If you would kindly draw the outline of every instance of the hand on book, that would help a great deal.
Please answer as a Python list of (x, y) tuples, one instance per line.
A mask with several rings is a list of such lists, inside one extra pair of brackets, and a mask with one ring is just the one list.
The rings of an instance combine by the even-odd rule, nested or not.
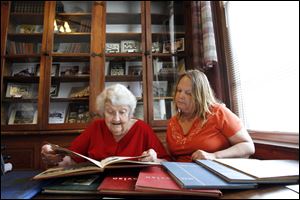
[(41, 152), (42, 159), (45, 164), (52, 166), (58, 166), (62, 167), (67, 166), (74, 164), (74, 162), (71, 158), (70, 156), (65, 156), (67, 155), (63, 153), (58, 151), (54, 150), (53, 149), (51, 145), (52, 144), (46, 144), (44, 145), (43, 146)]
[(203, 160), (212, 160), (216, 159), (216, 155), (213, 153), (209, 153), (205, 151), (201, 150), (199, 150), (195, 151), (191, 156), (191, 159), (194, 160), (198, 160), (196, 159)]
[(45, 144), (47, 145), (43, 145), (41, 150), (41, 154), (43, 162), (49, 165), (54, 165), (54, 166), (58, 165), (59, 162), (63, 161), (63, 159), (64, 155), (58, 154), (54, 151), (53, 150), (49, 144)]
[(142, 161), (153, 162), (157, 161), (157, 152), (156, 154), (155, 150), (151, 149), (148, 150), (143, 152), (141, 156), (143, 156), (138, 160)]

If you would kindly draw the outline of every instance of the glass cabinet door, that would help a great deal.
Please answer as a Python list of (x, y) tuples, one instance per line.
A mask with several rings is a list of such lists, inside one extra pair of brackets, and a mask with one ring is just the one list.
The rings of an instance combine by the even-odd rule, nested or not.
[(89, 110), (90, 75), (90, 53), (91, 31), (92, 10), (93, 2), (91, 1), (56, 1), (55, 15), (53, 23), (53, 28), (52, 32), (54, 36), (52, 51), (51, 68), (50, 73), (47, 74), (50, 76), (51, 84), (49, 94), (50, 103), (49, 107), (48, 124), (52, 125), (67, 124), (68, 128), (72, 124), (84, 124), (88, 123), (90, 119)]
[(40, 113), (38, 109), (38, 95), (40, 82), (39, 71), (39, 67), (41, 60), (40, 52), (41, 52), (42, 41), (44, 25), (44, 12), (45, 2), (41, 1), (12, 1), (10, 7), (9, 25), (7, 35), (6, 50), (4, 58), (2, 90), (3, 91), (1, 103), (1, 125), (16, 125), (13, 129), (18, 129), (17, 125), (28, 125), (27, 130), (34, 129), (38, 123), (38, 117)]
[(141, 1), (106, 1), (106, 29), (105, 68), (105, 87), (117, 83), (125, 85), (136, 97), (138, 101), (134, 116), (137, 118), (144, 120), (143, 88), (143, 53), (143, 42), (142, 38), (143, 31), (141, 9)]
[[(166, 122), (160, 121), (170, 119), (175, 113), (173, 98), (178, 74), (185, 70), (185, 44), (184, 46), (185, 36), (184, 11), (184, 6), (182, 1), (151, 1), (151, 39), (152, 47), (151, 45), (152, 57), (152, 92), (150, 88), (150, 95), (153, 103), (152, 124), (159, 120), (164, 127)], [(159, 125), (158, 121), (157, 125)]]

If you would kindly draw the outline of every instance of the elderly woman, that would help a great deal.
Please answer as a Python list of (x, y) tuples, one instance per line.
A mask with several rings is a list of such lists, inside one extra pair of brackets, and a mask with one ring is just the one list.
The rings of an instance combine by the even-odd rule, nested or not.
[[(98, 119), (92, 122), (71, 144), (69, 149), (97, 160), (101, 160), (110, 156), (133, 156), (146, 155), (146, 157), (142, 158), (143, 161), (160, 161), (160, 159), (170, 159), (163, 146), (153, 131), (145, 122), (133, 118), (133, 114), (136, 106), (136, 98), (126, 87), (120, 84), (115, 84), (105, 89), (97, 98), (97, 105), (101, 116), (104, 116), (104, 119)], [(65, 166), (73, 164), (75, 162), (80, 162), (84, 161), (83, 159), (56, 154), (47, 143), (42, 148), (41, 154), (44, 162), (53, 165)]]

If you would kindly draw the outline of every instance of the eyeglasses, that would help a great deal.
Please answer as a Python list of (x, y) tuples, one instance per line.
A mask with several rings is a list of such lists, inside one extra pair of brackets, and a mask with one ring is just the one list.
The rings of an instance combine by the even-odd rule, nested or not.
[(105, 110), (105, 116), (110, 117), (114, 117), (119, 116), (121, 118), (128, 117), (129, 115), (129, 111), (124, 109), (125, 110), (121, 110), (117, 111), (108, 109), (109, 110)]

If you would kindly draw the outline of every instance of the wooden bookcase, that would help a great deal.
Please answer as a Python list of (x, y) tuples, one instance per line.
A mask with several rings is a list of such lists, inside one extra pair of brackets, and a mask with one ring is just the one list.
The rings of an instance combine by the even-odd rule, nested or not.
[[(156, 131), (160, 139), (164, 142), (164, 131), (166, 127), (168, 118), (172, 115), (172, 94), (178, 73), (185, 67), (185, 23), (184, 2), (144, 1), (125, 2), (105, 1), (67, 2), (40, 1), (23, 2), (1, 1), (1, 139), (17, 168), (36, 169), (43, 167), (39, 154), (44, 141), (48, 141), (66, 146), (78, 135), (97, 114), (96, 97), (107, 85), (118, 83), (126, 85), (137, 97), (138, 103), (135, 115), (150, 124)], [(26, 153), (24, 162), (18, 162), (21, 152)]]

